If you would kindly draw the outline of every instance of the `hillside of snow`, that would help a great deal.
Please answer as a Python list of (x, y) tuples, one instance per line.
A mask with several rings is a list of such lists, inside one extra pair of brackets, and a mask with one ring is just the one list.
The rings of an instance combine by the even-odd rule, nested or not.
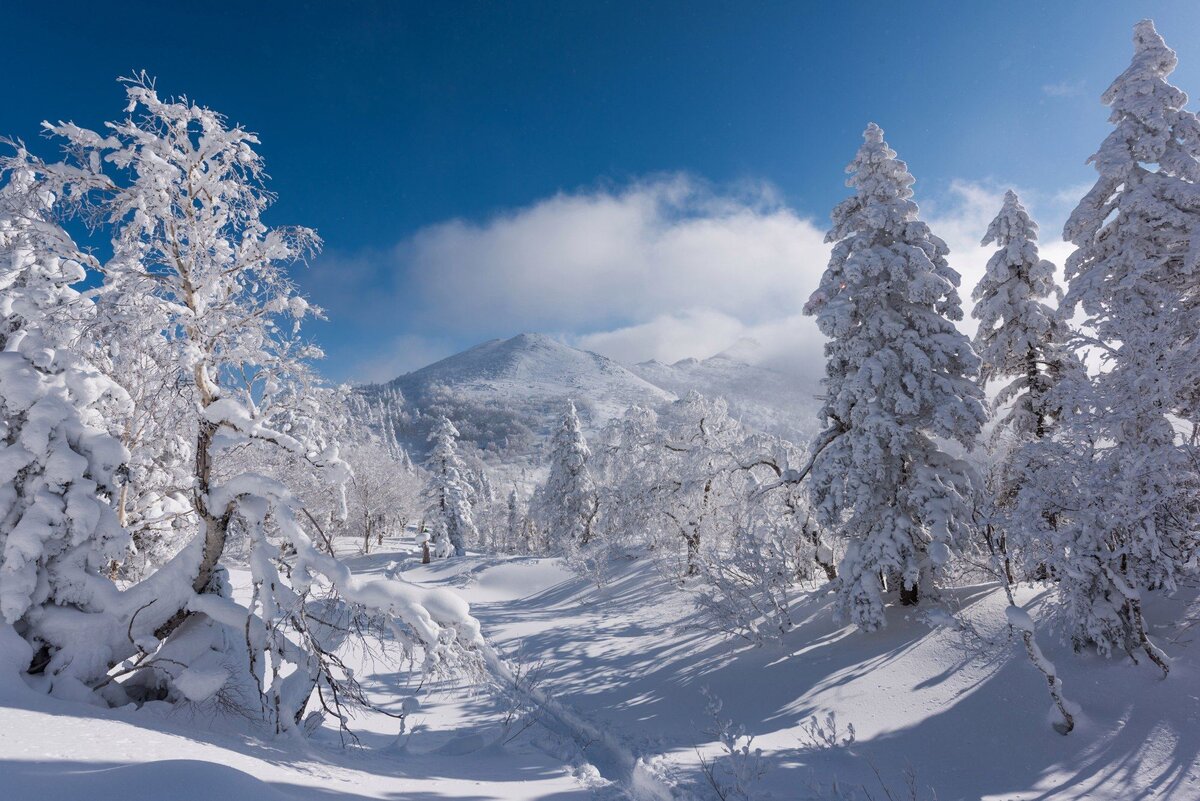
[[(699, 626), (687, 589), (667, 591), (649, 562), (629, 562), (602, 590), (572, 574), (555, 558), (473, 556), (421, 566), (412, 539), (390, 539), (377, 553), (347, 559), (364, 576), (387, 574), (463, 594), (496, 650), (522, 665), (524, 692), (498, 696), (471, 684), (398, 685), (386, 659), (360, 649), (347, 656), (371, 692), (397, 712), (404, 696), (418, 696), (421, 707), (404, 722), (411, 734), (397, 740), (399, 722), (383, 715), (361, 715), (352, 722), (361, 743), (344, 748), (329, 723), (310, 740), (273, 737), (237, 715), (213, 706), (101, 710), (30, 692), (8, 671), (0, 687), (0, 797), (17, 801), (116, 801), (162, 791), (171, 799), (583, 799), (653, 801), (718, 799), (704, 766), (722, 783), (736, 764), (723, 752), (708, 697), (723, 705), (715, 717), (752, 738), (744, 797), (779, 801), (858, 798), (957, 801), (1114, 801), (1200, 798), (1200, 658), (1186, 624), (1157, 631), (1174, 662), (1168, 680), (1148, 665), (1075, 653), (1043, 633), (1043, 645), (1065, 679), (1067, 696), (1082, 707), (1075, 732), (1065, 737), (1053, 731), (1041, 676), (1028, 664), (1005, 624), (1003, 595), (992, 585), (953, 590), (944, 607), (957, 613), (958, 624), (936, 611), (889, 607), (887, 629), (870, 635), (832, 623), (827, 597), (821, 589), (797, 596), (791, 614), (798, 625), (777, 644), (756, 648)], [(1156, 618), (1192, 620), (1197, 610), (1193, 593), (1179, 594)], [(1019, 599), (1036, 614), (1041, 597), (1027, 591)], [(247, 573), (234, 571), (235, 592), (246, 592)], [(551, 700), (543, 710), (531, 696)]]

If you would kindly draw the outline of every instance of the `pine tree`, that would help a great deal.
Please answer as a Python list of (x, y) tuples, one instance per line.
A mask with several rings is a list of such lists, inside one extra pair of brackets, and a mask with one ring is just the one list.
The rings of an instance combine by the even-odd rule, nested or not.
[(569, 401), (551, 443), (549, 476), (545, 485), (539, 489), (535, 511), (552, 551), (569, 555), (587, 546), (592, 538), (597, 511), (597, 499), (596, 488), (588, 467), (590, 452), (582, 431), (574, 403)]
[(431, 544), (434, 554), (440, 557), (465, 555), (467, 542), (479, 538), (473, 516), (472, 492), (466, 478), (467, 470), (457, 451), (458, 429), (445, 417), (441, 417), (428, 438), (433, 443), (427, 465), (432, 477), (428, 495), (431, 501), (432, 535)]
[(805, 309), (827, 337), (826, 398), (820, 414), (829, 429), (815, 444), (810, 490), (818, 517), (849, 542), (839, 570), (837, 597), (841, 613), (864, 630), (885, 626), (882, 591), (896, 585), (904, 602), (915, 603), (959, 545), (970, 539), (973, 488), (968, 465), (944, 450), (938, 439), (972, 447), (984, 419), (981, 391), (975, 381), (980, 361), (953, 322), (963, 316), (957, 289), (961, 277), (947, 264), (948, 247), (921, 222), (912, 195), (913, 177), (884, 140), (882, 130), (872, 122), (865, 131), (863, 145), (847, 169), (855, 194), (833, 209), (833, 226), (825, 239), (834, 244), (829, 264)]
[(1195, 391), (1194, 352), (1196, 318), (1186, 312), (1194, 301), (1200, 254), (1200, 120), (1185, 108), (1186, 94), (1166, 81), (1178, 62), (1148, 19), (1135, 25), (1132, 63), (1102, 95), (1114, 128), (1090, 159), (1100, 176), (1067, 220), (1063, 237), (1077, 246), (1065, 265), (1069, 286), (1063, 308), (1085, 312), (1084, 329), (1095, 335), (1079, 338), (1097, 354), (1103, 366), (1094, 379), (1088, 413), (1072, 418), (1079, 450), (1089, 445), (1089, 460), (1080, 466), (1078, 508), (1057, 549), (1062, 566), (1060, 592), (1077, 641), (1096, 643), (1101, 651), (1142, 649), (1166, 673), (1166, 658), (1149, 640), (1141, 604), (1145, 591), (1174, 588), (1195, 555), (1197, 475), (1193, 455), (1177, 435), (1170, 416), (1186, 412)]

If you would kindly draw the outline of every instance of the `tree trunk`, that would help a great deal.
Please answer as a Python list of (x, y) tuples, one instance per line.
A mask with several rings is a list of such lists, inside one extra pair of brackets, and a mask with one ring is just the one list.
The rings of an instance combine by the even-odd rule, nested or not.
[(899, 594), (900, 604), (908, 606), (914, 606), (919, 604), (919, 593), (918, 584), (914, 583), (911, 587), (905, 586), (902, 582)]
[(218, 425), (202, 419), (199, 426), (196, 448), (194, 504), (204, 526), (205, 536), (203, 552), (199, 571), (193, 584), (193, 590), (197, 593), (207, 592), (226, 543), (228, 524), (228, 512), (216, 516), (208, 506), (208, 494), (210, 490), (212, 473), (211, 446)]
[(827, 580), (832, 581), (838, 578), (837, 568), (831, 559), (832, 553), (824, 544), (821, 537), (820, 528), (812, 522), (811, 518), (806, 518), (802, 529), (805, 536), (814, 549), (814, 561), (825, 573)]
[[(198, 594), (209, 592), (216, 569), (225, 547), (228, 529), (229, 515), (227, 511), (218, 516), (214, 515), (208, 506), (208, 495), (211, 485), (212, 470), (211, 455), (211, 445), (218, 426), (201, 417), (197, 435), (195, 461), (195, 487), (193, 493), (193, 503), (204, 530), (204, 541), (200, 565), (193, 583), (193, 591)], [(187, 609), (180, 609), (154, 632), (159, 640), (166, 639), (188, 616)]]

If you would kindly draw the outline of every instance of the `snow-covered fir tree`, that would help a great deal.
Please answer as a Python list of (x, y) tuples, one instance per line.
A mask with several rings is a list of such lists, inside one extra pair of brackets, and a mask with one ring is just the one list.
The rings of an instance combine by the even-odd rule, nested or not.
[(432, 445), (427, 465), (430, 475), (430, 483), (427, 494), (430, 504), (429, 520), (431, 531), (430, 545), (434, 555), (440, 557), (465, 555), (467, 544), (478, 539), (473, 512), (473, 491), (466, 477), (467, 469), (457, 451), (458, 430), (448, 418), (441, 417), (429, 437)]
[(1054, 278), (1054, 264), (1039, 257), (1036, 226), (1014, 192), (1009, 190), (981, 245), (998, 245), (972, 295), (975, 304), (972, 314), (979, 322), (974, 344), (981, 361), (980, 382), (984, 387), (990, 381), (1005, 381), (992, 403), (992, 415), (1000, 415), (991, 434), (982, 525), (1009, 603), (1008, 620), (1021, 637), (1029, 660), (1043, 675), (1060, 716), (1056, 729), (1067, 734), (1074, 728), (1074, 717), (1062, 693), (1062, 683), (1053, 664), (1044, 657), (1036, 641), (1032, 616), (1017, 606), (1012, 589), (1015, 579), (1013, 561), (1025, 561), (1026, 575), (1045, 577), (1047, 543), (1054, 538), (1060, 515), (1056, 504), (1044, 502), (1059, 482), (1052, 473), (1063, 464), (1052, 458), (1059, 445), (1053, 438), (1060, 417), (1064, 383), (1084, 379), (1082, 365), (1065, 346), (1069, 331), (1045, 299), (1062, 297)]
[(988, 228), (981, 244), (998, 246), (973, 293), (973, 317), (979, 321), (974, 344), (981, 361), (980, 382), (1004, 381), (993, 401), (992, 412), (1000, 415), (990, 438), (990, 461), (987, 480), (991, 507), (986, 530), (995, 535), (988, 543), (998, 551), (1008, 580), (1013, 580), (1011, 561), (1023, 556), (1036, 573), (1044, 571), (1046, 546), (1057, 520), (1056, 505), (1045, 496), (1058, 484), (1048, 474), (1062, 466), (1053, 456), (1058, 447), (1047, 439), (1054, 433), (1070, 383), (1084, 380), (1083, 367), (1069, 347), (1070, 330), (1045, 300), (1062, 298), (1054, 277), (1055, 265), (1039, 256), (1036, 226), (1013, 191), (1007, 191), (1000, 212)]
[(1102, 95), (1114, 127), (1090, 159), (1100, 176), (1067, 220), (1063, 237), (1077, 246), (1065, 265), (1069, 287), (1063, 304), (1068, 313), (1081, 309), (1086, 317), (1080, 342), (1100, 360), (1087, 413), (1071, 417), (1077, 450), (1088, 449), (1089, 459), (1078, 464), (1076, 510), (1058, 542), (1060, 596), (1077, 641), (1094, 643), (1103, 651), (1141, 649), (1166, 672), (1166, 658), (1150, 640), (1141, 602), (1146, 591), (1174, 588), (1182, 576), (1195, 570), (1198, 479), (1194, 452), (1184, 443), (1174, 424), (1177, 415), (1191, 415), (1195, 390), (1196, 291), (1200, 257), (1200, 120), (1185, 108), (1187, 95), (1167, 81), (1178, 61), (1148, 19), (1135, 25), (1133, 61)]
[(549, 459), (550, 465), (547, 481), (537, 492), (533, 511), (546, 538), (551, 552), (572, 555), (588, 545), (592, 538), (598, 509), (596, 488), (588, 466), (590, 452), (573, 402), (569, 401), (551, 441)]
[(506, 512), (503, 541), (498, 544), (498, 549), (502, 552), (527, 552), (530, 544), (526, 541), (527, 527), (526, 515), (523, 510), (520, 498), (515, 487), (510, 490), (506, 504)]
[(123, 392), (69, 345), (79, 340), (78, 322), (93, 314), (93, 305), (70, 286), (85, 278), (85, 257), (55, 219), (55, 207), (65, 189), (21, 148), (16, 154), (0, 161), (0, 512), (0, 614), (4, 623), (17, 626), (35, 654), (29, 671), (49, 676), (71, 695), (75, 675), (57, 675), (64, 670), (87, 675), (96, 668), (88, 637), (88, 614), (102, 609), (113, 586), (105, 578), (110, 562), (122, 557), (128, 540), (111, 503), (119, 489), (116, 473), (128, 456), (118, 439), (108, 435), (105, 414), (128, 404)]
[(948, 247), (920, 220), (912, 195), (913, 177), (884, 140), (882, 130), (873, 123), (866, 128), (863, 145), (847, 169), (855, 194), (833, 209), (833, 226), (825, 240), (834, 244), (830, 261), (806, 308), (827, 338), (826, 395), (820, 415), (827, 428), (814, 444), (811, 493), (818, 516), (848, 542), (839, 571), (838, 606), (844, 616), (865, 630), (885, 626), (883, 590), (897, 588), (904, 602), (915, 603), (957, 547), (970, 540), (973, 484), (967, 464), (947, 451), (938, 440), (950, 440), (971, 448), (984, 420), (982, 393), (975, 381), (979, 363), (968, 340), (953, 325), (963, 315), (958, 294), (959, 274), (947, 264)]

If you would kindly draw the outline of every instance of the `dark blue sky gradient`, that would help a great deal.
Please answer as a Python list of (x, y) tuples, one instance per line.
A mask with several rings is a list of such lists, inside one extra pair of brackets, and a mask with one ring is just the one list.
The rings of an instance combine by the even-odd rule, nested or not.
[[(114, 78), (140, 68), (156, 76), (163, 94), (186, 94), (258, 132), (278, 202), (269, 221), (313, 225), (338, 254), (388, 247), (426, 225), (455, 217), (478, 219), (566, 190), (668, 171), (686, 171), (720, 184), (749, 179), (771, 181), (795, 209), (824, 221), (832, 204), (845, 195), (843, 170), (868, 119), (879, 122), (930, 196), (944, 190), (951, 180), (996, 178), (1046, 190), (1089, 182), (1093, 173), (1083, 163), (1104, 135), (1106, 112), (1097, 97), (1129, 60), (1132, 23), (1149, 15), (1182, 58), (1174, 83), (1200, 93), (1200, 3), (1194, 2), (792, 2), (428, 2), (65, 3), (0, 0), (0, 19), (7, 31), (0, 51), (0, 133), (37, 140), (39, 120), (63, 118), (94, 127), (121, 114), (123, 96)], [(337, 320), (317, 333), (342, 348), (365, 333), (339, 333)], [(1043, 91), (1050, 84), (1064, 86), (1065, 97)]]

